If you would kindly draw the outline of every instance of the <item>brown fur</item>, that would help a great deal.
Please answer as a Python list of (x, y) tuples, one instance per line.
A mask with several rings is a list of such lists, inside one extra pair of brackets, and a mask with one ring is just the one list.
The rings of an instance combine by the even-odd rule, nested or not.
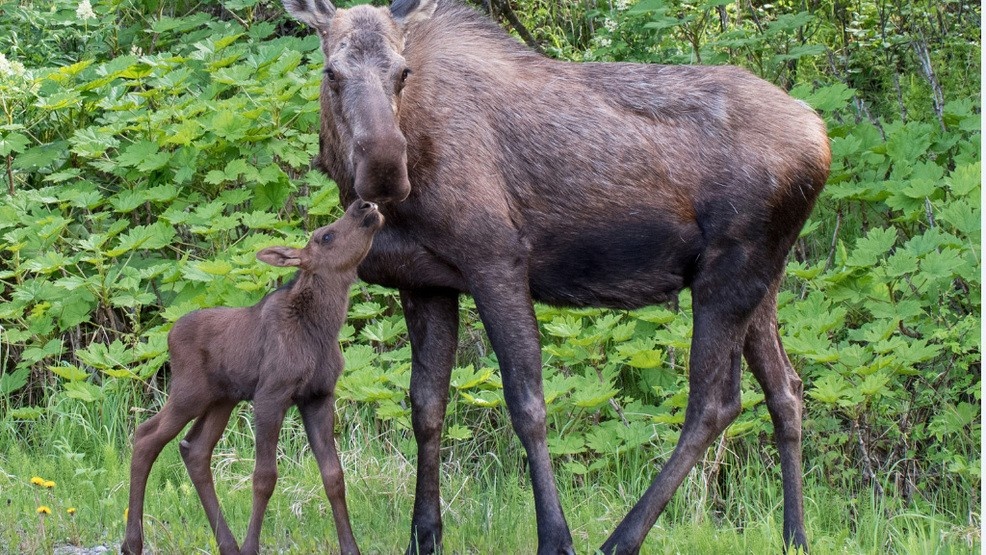
[[(265, 509), (276, 482), (276, 442), (286, 409), (297, 404), (331, 504), (342, 553), (359, 554), (347, 513), (342, 471), (334, 445), (333, 426), (334, 387), (344, 363), (337, 336), (347, 313), (349, 288), (356, 278), (356, 268), (371, 246), (373, 235), (383, 222), (375, 204), (354, 202), (342, 219), (316, 231), (305, 248), (271, 247), (257, 253), (260, 260), (278, 266), (299, 266), (294, 281), (270, 294), (252, 307), (203, 309), (186, 314), (175, 323), (168, 337), (171, 373), (170, 396), (161, 411), (138, 427), (134, 437), (129, 512), (123, 553), (140, 554), (143, 548), (142, 517), (145, 486), (150, 469), (164, 445), (175, 437), (191, 419), (196, 422), (180, 445), (181, 454), (202, 502), (221, 553), (256, 553), (259, 549), (259, 535)], [(256, 468), (254, 472), (254, 506), (242, 552), (229, 529), (218, 503), (210, 469), (211, 454), (224, 429), (235, 404), (253, 399), (257, 442)]]
[[(388, 220), (359, 271), (364, 280), (400, 288), (414, 356), (411, 387), (412, 415), (418, 447), (418, 478), (409, 552), (431, 552), (441, 541), (438, 483), (438, 449), (455, 346), (458, 294), (472, 294), (499, 361), (513, 425), (528, 454), (537, 513), (539, 553), (571, 553), (571, 538), (558, 500), (546, 444), (538, 332), (531, 301), (562, 305), (635, 308), (671, 299), (687, 286), (693, 292), (694, 328), (690, 365), (691, 395), (679, 446), (651, 487), (601, 548), (606, 553), (635, 553), (671, 495), (705, 449), (739, 413), (739, 362), (744, 355), (770, 401), (784, 473), (786, 544), (804, 547), (800, 451), (801, 385), (777, 338), (775, 296), (786, 257), (827, 178), (830, 156), (824, 124), (810, 108), (741, 68), (559, 62), (526, 49), (484, 17), (451, 0), (396, 0), (390, 10), (362, 5), (323, 19), (312, 14), (327, 11), (327, 0), (285, 0), (287, 11), (320, 31), (327, 68), (346, 75), (343, 82), (323, 81), (321, 144), (316, 164), (338, 182), (343, 200), (359, 198), (381, 202)], [(405, 83), (398, 77), (401, 67), (412, 71)]]

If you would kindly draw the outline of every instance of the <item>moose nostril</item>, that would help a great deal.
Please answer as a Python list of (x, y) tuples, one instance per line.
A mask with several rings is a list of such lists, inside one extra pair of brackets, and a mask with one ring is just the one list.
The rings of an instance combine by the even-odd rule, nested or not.
[(359, 207), (363, 210), (375, 209), (376, 208), (376, 204), (372, 203), (373, 202), (364, 201)]

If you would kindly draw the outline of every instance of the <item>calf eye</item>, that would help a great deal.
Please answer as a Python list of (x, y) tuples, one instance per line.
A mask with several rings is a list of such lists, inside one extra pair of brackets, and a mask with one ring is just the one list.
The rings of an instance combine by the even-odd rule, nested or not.
[(328, 81), (333, 82), (334, 82), (338, 79), (337, 78), (336, 74), (332, 68), (325, 68), (324, 73)]
[(332, 232), (327, 232), (321, 237), (321, 241), (323, 245), (327, 245), (329, 244), (333, 241), (335, 234)]
[(405, 68), (402, 73), (401, 76), (401, 83), (403, 83), (408, 77), (412, 72), (409, 68)]

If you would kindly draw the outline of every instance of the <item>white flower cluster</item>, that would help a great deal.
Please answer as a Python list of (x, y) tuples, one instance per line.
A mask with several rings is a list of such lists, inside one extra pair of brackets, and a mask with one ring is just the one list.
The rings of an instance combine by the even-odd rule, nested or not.
[(616, 28), (617, 28), (617, 24), (615, 20), (609, 18), (605, 18), (603, 24), (606, 29), (611, 33), (615, 32)]
[(8, 60), (4, 54), (0, 52), (0, 77), (13, 76), (23, 76), (25, 73), (25, 69), (22, 63)]
[(83, 21), (86, 21), (90, 19), (96, 19), (96, 15), (93, 10), (90, 0), (82, 0), (77, 7), (76, 14), (79, 19)]
[(626, 11), (630, 6), (630, 0), (615, 0), (614, 4), (617, 11)]

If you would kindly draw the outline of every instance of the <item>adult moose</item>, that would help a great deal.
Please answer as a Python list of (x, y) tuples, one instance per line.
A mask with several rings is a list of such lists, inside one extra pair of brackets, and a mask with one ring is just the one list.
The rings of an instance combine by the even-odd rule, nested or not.
[(668, 300), (687, 286), (692, 292), (694, 318), (689, 380), (691, 393), (678, 446), (648, 490), (602, 546), (604, 553), (635, 553), (667, 502), (704, 451), (739, 413), (741, 354), (764, 389), (783, 468), (785, 545), (804, 547), (801, 454), (802, 386), (780, 343), (776, 320), (776, 294), (786, 257), (827, 178), (830, 156), (824, 124), (810, 108), (740, 68), (558, 62), (532, 52), (480, 14), (451, 0), (398, 0), (388, 9), (363, 5), (339, 11), (327, 0), (284, 0), (288, 13), (318, 30), (325, 59), (321, 98), (321, 147), (315, 164), (338, 182), (343, 203), (359, 198), (379, 203), (387, 221), (359, 270), (362, 279), (400, 289), (413, 352), (411, 388), (412, 421), (418, 447), (417, 480), (409, 552), (432, 552), (443, 535), (439, 497), (439, 445), (457, 339), (459, 294), (472, 294), (500, 365), (506, 401), (514, 428), (527, 452), (535, 500), (539, 553), (572, 553), (572, 541), (558, 498), (547, 448), (540, 349), (532, 300), (561, 305), (635, 308)]

